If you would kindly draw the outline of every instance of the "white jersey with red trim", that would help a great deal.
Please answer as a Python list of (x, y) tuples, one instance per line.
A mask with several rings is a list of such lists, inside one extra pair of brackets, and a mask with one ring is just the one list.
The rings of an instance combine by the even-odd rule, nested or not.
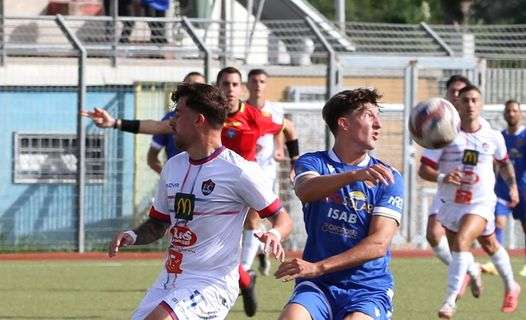
[(248, 209), (252, 207), (259, 211), (261, 217), (268, 217), (279, 211), (281, 204), (256, 163), (247, 161), (231, 150), (221, 147), (208, 158), (197, 161), (189, 159), (188, 153), (183, 152), (169, 159), (162, 170), (159, 186), (149, 217), (170, 223), (169, 233), (170, 245), (164, 267), (153, 287), (168, 289), (190, 284), (195, 287), (197, 283), (221, 287), (225, 289), (229, 296), (235, 300), (238, 290), (238, 266), (240, 259), (240, 244), (243, 225)]
[(462, 178), (461, 186), (456, 186), (452, 184), (438, 183), (437, 197), (444, 203), (473, 204), (497, 200), (494, 192), (495, 176), (493, 169), (493, 160), (502, 161), (507, 159), (507, 152), (504, 140), (501, 134), (497, 131), (492, 129), (488, 126), (482, 125), (478, 131), (470, 133), (471, 132), (460, 131), (458, 135), (452, 143), (441, 149), (430, 150), (426, 148), (422, 155), (421, 162), (436, 169), (441, 173), (447, 174), (456, 169), (461, 170)]
[[(257, 143), (256, 141), (257, 146), (256, 161), (261, 167), (265, 173), (267, 177), (274, 181), (276, 177), (277, 173), (277, 164), (274, 158), (275, 145), (274, 140), (274, 135), (269, 133), (258, 138)], [(272, 122), (283, 125), (284, 121), (284, 116), (283, 109), (275, 104), (273, 104), (270, 102), (266, 101), (262, 109), (260, 109), (263, 115), (263, 116), (272, 117)]]

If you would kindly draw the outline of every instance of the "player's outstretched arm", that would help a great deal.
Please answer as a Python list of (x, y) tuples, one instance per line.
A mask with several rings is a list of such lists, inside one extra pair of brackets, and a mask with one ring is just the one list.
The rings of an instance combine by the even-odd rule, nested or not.
[(368, 236), (361, 241), (354, 247), (342, 253), (314, 263), (309, 262), (299, 258), (292, 259), (281, 264), (275, 274), (276, 278), (288, 281), (298, 278), (311, 278), (318, 277), (322, 275), (347, 269), (361, 265), (369, 261), (386, 255), (392, 239), (398, 228), (397, 222), (393, 219), (377, 215), (372, 218)]
[(510, 202), (508, 202), (508, 207), (514, 208), (518, 204), (519, 200), (518, 190), (515, 173), (514, 168), (512, 162), (508, 159), (502, 161), (496, 161), (500, 166), (498, 172), (505, 182), (509, 189)]
[(302, 202), (310, 202), (319, 200), (333, 194), (346, 185), (358, 181), (362, 181), (371, 183), (375, 185), (380, 183), (387, 185), (394, 183), (394, 178), (391, 169), (381, 164), (375, 164), (375, 165), (359, 170), (351, 171), (339, 174), (325, 175), (306, 174), (297, 178), (295, 182), (295, 193)]
[(264, 251), (270, 253), (278, 260), (283, 262), (285, 257), (285, 253), (283, 248), (281, 244), (281, 239), (286, 239), (292, 230), (293, 226), (293, 222), (288, 213), (284, 210), (280, 208), (280, 211), (268, 218), (272, 224), (272, 229), (266, 232), (257, 232), (255, 235), (260, 241), (264, 243)]
[(173, 133), (168, 120), (161, 121), (153, 120), (134, 120), (118, 119), (113, 117), (105, 110), (101, 108), (94, 108), (94, 111), (81, 111), (81, 115), (91, 119), (98, 128), (110, 128), (119, 129), (122, 131), (133, 133), (154, 134), (168, 134)]
[(122, 231), (115, 234), (108, 248), (108, 254), (111, 258), (116, 255), (120, 247), (123, 247), (131, 245), (142, 245), (151, 243), (163, 237), (170, 224), (151, 218), (147, 220), (134, 230)]

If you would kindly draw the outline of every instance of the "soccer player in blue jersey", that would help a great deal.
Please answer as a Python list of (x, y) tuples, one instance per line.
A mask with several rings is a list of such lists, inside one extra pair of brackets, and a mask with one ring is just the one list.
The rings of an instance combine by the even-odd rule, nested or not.
[[(519, 102), (514, 100), (510, 100), (505, 103), (504, 118), (507, 123), (507, 129), (502, 131), (509, 155), (514, 167), (519, 193), (519, 204), (514, 208), (508, 207), (509, 199), (509, 193), (508, 188), (504, 180), (499, 175), (495, 187), (495, 192), (498, 198), (495, 210), (496, 220), (496, 227), (495, 231), (498, 241), (503, 245), (504, 235), (504, 230), (509, 214), (512, 213), (513, 218), (520, 221), (524, 232), (526, 235), (526, 129), (522, 122), (522, 113)], [(526, 263), (519, 274), (526, 277)]]
[(335, 138), (334, 147), (330, 150), (304, 154), (296, 162), (295, 192), (303, 204), (304, 220), (308, 237), (302, 259), (295, 259), (282, 263), (275, 274), (277, 278), (296, 281), (294, 292), (281, 314), (280, 320), (291, 319), (297, 320), (308, 319), (390, 319), (392, 311), (393, 279), (389, 266), (390, 258), (390, 243), (399, 226), (403, 205), (403, 179), (398, 171), (368, 154), (376, 146), (381, 130), (378, 101), (380, 95), (374, 90), (360, 88), (341, 92), (332, 97), (323, 108), (323, 117)]

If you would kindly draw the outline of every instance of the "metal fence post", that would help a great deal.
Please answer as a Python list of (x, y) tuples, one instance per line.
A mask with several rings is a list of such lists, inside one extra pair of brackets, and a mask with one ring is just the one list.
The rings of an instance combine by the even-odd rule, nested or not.
[(405, 69), (404, 76), (404, 105), (403, 122), (404, 126), (403, 131), (403, 146), (404, 188), (404, 206), (402, 220), (402, 235), (406, 237), (406, 242), (411, 242), (413, 235), (411, 224), (415, 219), (412, 218), (416, 210), (416, 202), (414, 198), (413, 187), (416, 187), (416, 176), (414, 158), (414, 149), (413, 144), (410, 138), (408, 127), (410, 111), (416, 102), (418, 75), (417, 61), (413, 59)]
[(203, 40), (199, 38), (195, 30), (190, 22), (187, 17), (182, 17), (182, 24), (185, 29), (188, 33), (193, 41), (204, 54), (204, 72), (205, 78), (207, 83), (211, 83), (212, 79), (211, 78), (211, 53)]
[(6, 54), (5, 27), (4, 0), (0, 0), (0, 52), (0, 64), (2, 67), (5, 63), (6, 59)]
[[(326, 80), (326, 100), (329, 100), (335, 93), (336, 95), (339, 85), (339, 72), (337, 66), (337, 59), (335, 51), (327, 40), (322, 34), (318, 28), (310, 17), (305, 17), (305, 20), (310, 29), (312, 30), (316, 37), (322, 44), (323, 48), (326, 50), (328, 58)], [(326, 141), (325, 142), (327, 151), (331, 146), (331, 134), (327, 126), (325, 132)]]
[(112, 67), (116, 67), (117, 61), (117, 47), (119, 39), (118, 40), (117, 29), (117, 21), (119, 12), (118, 11), (118, 0), (112, 0), (110, 4), (110, 13), (112, 18), (112, 22), (111, 24), (112, 26), (111, 31), (112, 29), (111, 35), (112, 33), (112, 46), (111, 63)]
[(77, 151), (77, 197), (76, 205), (78, 222), (77, 227), (78, 236), (77, 239), (77, 248), (78, 252), (83, 253), (85, 249), (84, 208), (85, 182), (86, 169), (85, 165), (86, 145), (86, 132), (82, 122), (81, 110), (84, 110), (86, 92), (85, 73), (85, 67), (87, 56), (86, 50), (80, 41), (72, 31), (68, 28), (62, 15), (56, 15), (56, 21), (61, 30), (72, 45), (78, 52), (79, 57), (78, 62), (78, 78), (77, 101), (77, 106), (78, 110), (77, 117), (77, 142), (78, 146)]

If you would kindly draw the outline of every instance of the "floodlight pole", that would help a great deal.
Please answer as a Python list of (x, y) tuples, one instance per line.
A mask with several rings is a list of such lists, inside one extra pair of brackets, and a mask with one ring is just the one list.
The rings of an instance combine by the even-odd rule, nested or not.
[(56, 22), (63, 33), (71, 44), (78, 52), (78, 77), (77, 100), (77, 151), (76, 155), (77, 159), (77, 188), (76, 197), (77, 227), (77, 249), (79, 253), (83, 253), (85, 249), (84, 208), (86, 165), (86, 161), (85, 157), (86, 153), (86, 132), (82, 122), (81, 110), (84, 110), (86, 92), (85, 73), (85, 69), (87, 54), (86, 50), (80, 41), (72, 31), (66, 24), (63, 15), (56, 15)]
[(0, 0), (0, 52), (0, 65), (2, 66), (5, 64), (6, 60), (6, 46), (5, 27), (4, 0)]
[(209, 49), (206, 45), (204, 41), (198, 36), (190, 21), (189, 21), (187, 17), (182, 17), (182, 24), (185, 29), (193, 41), (204, 54), (204, 75), (207, 83), (211, 83), (212, 79), (211, 78), (211, 53)]

